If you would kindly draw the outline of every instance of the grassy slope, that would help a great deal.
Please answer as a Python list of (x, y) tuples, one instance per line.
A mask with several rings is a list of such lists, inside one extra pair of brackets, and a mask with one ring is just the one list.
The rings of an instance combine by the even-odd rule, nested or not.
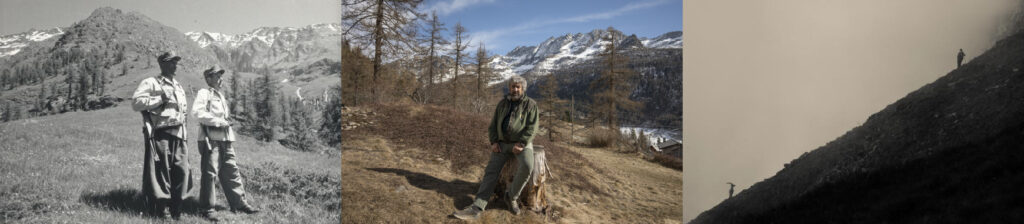
[[(462, 223), (447, 216), (454, 211), (471, 204), (487, 159), (486, 128), (489, 119), (440, 107), (412, 105), (378, 105), (354, 109), (343, 116), (346, 122), (358, 123), (361, 127), (344, 132), (342, 174), (346, 181), (342, 183), (343, 209), (343, 221), (355, 223), (386, 222), (417, 223)], [(534, 142), (548, 147), (547, 153), (554, 178), (548, 178), (548, 200), (552, 210), (545, 215), (528, 212), (521, 216), (512, 216), (500, 201), (492, 201), (480, 219), (483, 223), (596, 222), (677, 222), (682, 218), (681, 203), (682, 178), (679, 172), (639, 159), (636, 155), (613, 153), (601, 149), (583, 148), (570, 149), (564, 144), (547, 142), (545, 137), (538, 137)]]
[[(76, 222), (121, 223), (159, 222), (159, 220), (140, 214), (143, 210), (137, 193), (141, 187), (142, 160), (144, 150), (141, 137), (141, 118), (126, 103), (110, 109), (86, 112), (76, 112), (21, 120), (0, 124), (0, 173), (3, 180), (0, 187), (2, 222), (18, 220), (32, 222)], [(339, 154), (315, 154), (293, 151), (276, 144), (261, 143), (242, 136), (235, 146), (250, 202), (266, 212), (254, 216), (237, 215), (222, 211), (231, 221), (276, 223), (285, 222), (320, 223), (337, 223), (340, 206), (340, 175), (337, 169), (340, 161)], [(198, 197), (199, 156), (194, 138), (188, 141), (189, 162), (196, 191), (191, 196)], [(193, 208), (182, 219), (187, 222), (202, 222)], [(219, 191), (218, 204), (223, 208), (227, 204)], [(186, 200), (186, 205), (194, 207), (197, 203), (194, 198)], [(194, 134), (198, 127), (193, 125), (190, 130)]]
[[(855, 220), (872, 220), (867, 217), (888, 217), (878, 221), (903, 222), (927, 222), (932, 217), (970, 217), (957, 215), (960, 211), (992, 208), (1005, 209), (1020, 208), (1017, 204), (1001, 201), (1003, 197), (1020, 199), (1018, 194), (999, 190), (985, 190), (966, 195), (949, 194), (953, 192), (972, 191), (978, 188), (1001, 189), (1015, 185), (1020, 175), (1003, 173), (1017, 169), (997, 159), (1020, 158), (1012, 150), (1020, 145), (1005, 143), (1024, 120), (1024, 59), (1024, 33), (1005, 38), (991, 49), (960, 68), (910, 94), (870, 117), (865, 123), (824, 146), (796, 159), (773, 177), (757, 184), (700, 215), (693, 223), (727, 223), (748, 221), (738, 217), (764, 217), (769, 220), (787, 220), (772, 214), (813, 213), (854, 209), (858, 206), (877, 208), (848, 218)], [(933, 210), (917, 213), (904, 211), (923, 202)], [(1009, 180), (981, 180), (973, 178), (988, 174)], [(948, 170), (950, 164), (961, 164), (960, 169)], [(917, 198), (906, 198), (908, 194), (921, 196)], [(822, 199), (836, 199), (836, 203), (828, 202)], [(972, 200), (991, 201), (976, 204)], [(904, 203), (891, 206), (883, 203)], [(976, 163), (965, 163), (961, 161), (980, 161)], [(983, 214), (978, 217), (996, 217)]]

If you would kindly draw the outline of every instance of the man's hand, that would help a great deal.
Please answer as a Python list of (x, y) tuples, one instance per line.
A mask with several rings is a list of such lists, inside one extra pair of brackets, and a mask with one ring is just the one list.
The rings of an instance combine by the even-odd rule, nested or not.
[(217, 118), (219, 119), (214, 119), (213, 124), (214, 122), (214, 126), (219, 128), (220, 127), (225, 127), (230, 125), (226, 119), (221, 119)]
[(500, 149), (498, 143), (492, 143), (492, 152), (499, 153), (502, 151)]
[(522, 152), (524, 150), (524, 146), (520, 143), (516, 143), (513, 148), (513, 152), (514, 154), (518, 154)]

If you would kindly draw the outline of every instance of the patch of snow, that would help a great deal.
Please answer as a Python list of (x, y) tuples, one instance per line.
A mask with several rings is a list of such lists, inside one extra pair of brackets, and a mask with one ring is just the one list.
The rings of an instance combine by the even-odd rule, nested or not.
[(638, 135), (641, 130), (648, 139), (651, 144), (657, 144), (659, 140), (663, 139), (666, 140), (682, 141), (681, 133), (678, 128), (674, 130), (670, 129), (653, 128), (637, 127), (620, 127), (620, 132), (624, 134), (628, 134), (632, 131), (635, 131)]

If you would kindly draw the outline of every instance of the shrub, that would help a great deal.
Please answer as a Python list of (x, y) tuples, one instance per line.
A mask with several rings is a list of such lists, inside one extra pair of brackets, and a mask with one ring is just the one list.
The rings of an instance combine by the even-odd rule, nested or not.
[(669, 155), (661, 153), (655, 153), (654, 159), (653, 161), (666, 167), (678, 170), (682, 170), (682, 160), (679, 158)]
[(596, 129), (591, 131), (587, 137), (587, 142), (590, 147), (598, 147), (600, 148), (613, 146), (617, 144), (621, 138), (621, 134), (616, 131), (608, 129)]

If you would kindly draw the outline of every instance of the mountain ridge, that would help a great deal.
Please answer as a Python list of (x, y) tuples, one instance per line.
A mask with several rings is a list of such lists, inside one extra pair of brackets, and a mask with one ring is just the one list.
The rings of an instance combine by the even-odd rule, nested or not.
[(340, 62), (340, 23), (322, 23), (309, 25), (302, 27), (260, 27), (244, 33), (232, 35), (206, 31), (201, 32), (195, 31), (184, 33), (187, 37), (203, 48), (213, 52), (221, 63), (234, 70), (252, 72), (265, 68), (276, 72), (292, 70), (309, 66), (325, 59)]
[(64, 34), (66, 28), (56, 27), (44, 30), (31, 29), (25, 32), (0, 36), (0, 58), (14, 55), (20, 52), (22, 48), (27, 47), (30, 43), (43, 41), (56, 36)]
[[(560, 68), (564, 68), (592, 59), (598, 58), (605, 42), (601, 38), (609, 34), (606, 29), (595, 29), (587, 33), (571, 33), (560, 36), (552, 36), (535, 46), (517, 46), (504, 55), (495, 56), (492, 60), (492, 66), (503, 80), (515, 75), (535, 74), (542, 75), (549, 71)], [(682, 49), (682, 31), (671, 31), (654, 38), (638, 37), (634, 34), (626, 35), (617, 30), (611, 33), (619, 41), (621, 49), (626, 50), (643, 48), (670, 49)]]

